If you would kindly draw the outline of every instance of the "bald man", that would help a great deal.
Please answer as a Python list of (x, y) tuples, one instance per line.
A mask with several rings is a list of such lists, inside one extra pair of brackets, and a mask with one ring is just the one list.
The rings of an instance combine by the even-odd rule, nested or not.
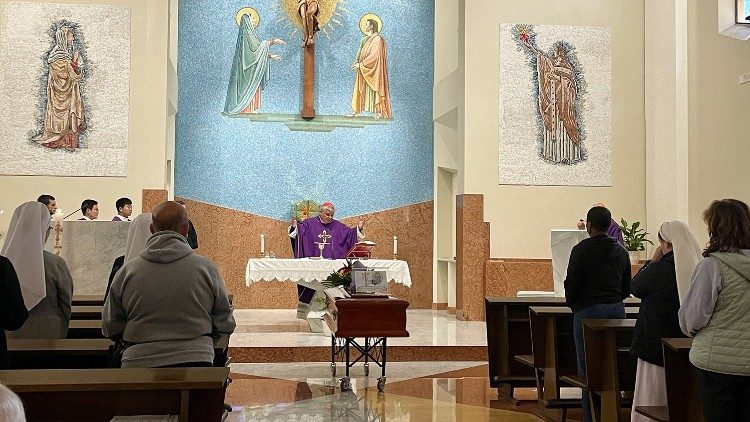
[(139, 257), (129, 260), (116, 274), (102, 312), (103, 335), (113, 339), (122, 339), (127, 347), (122, 356), (122, 367), (211, 366), (214, 359), (214, 344), (234, 332), (235, 322), (224, 284), (215, 265), (206, 258), (195, 254), (186, 239), (189, 227), (186, 209), (176, 202), (168, 201), (157, 206), (152, 213), (151, 235)]

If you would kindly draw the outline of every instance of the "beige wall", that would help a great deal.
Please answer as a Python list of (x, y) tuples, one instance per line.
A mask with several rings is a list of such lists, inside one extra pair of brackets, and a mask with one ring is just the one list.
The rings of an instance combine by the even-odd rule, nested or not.
[[(111, 219), (115, 212), (114, 201), (121, 196), (131, 197), (137, 213), (141, 208), (141, 191), (145, 188), (163, 188), (165, 183), (165, 164), (168, 144), (165, 140), (169, 131), (167, 125), (167, 50), (169, 35), (168, 0), (97, 0), (97, 4), (127, 5), (131, 7), (131, 62), (128, 157), (127, 177), (53, 177), (31, 176), (0, 176), (2, 191), (0, 198), (0, 208), (6, 211), (0, 218), (0, 231), (7, 229), (13, 209), (20, 203), (36, 199), (40, 193), (53, 194), (64, 211), (71, 212), (80, 206), (82, 200), (88, 197), (99, 200), (102, 219)], [(42, 0), (49, 2), (91, 4), (86, 0)], [(40, 166), (64, 166), (64, 163), (39, 163)]]
[(717, 30), (717, 6), (715, 1), (689, 0), (688, 16), (689, 146), (689, 202), (690, 224), (701, 242), (707, 241), (706, 230), (701, 218), (701, 213), (712, 200), (730, 197), (750, 202), (750, 179), (747, 175), (750, 150), (750, 83), (739, 85), (740, 74), (750, 73), (750, 41), (742, 41), (719, 34)]
[[(573, 227), (593, 203), (602, 201), (612, 209), (615, 216), (645, 222), (645, 132), (644, 107), (644, 1), (558, 0), (473, 0), (465, 2), (465, 97), (465, 147), (463, 192), (485, 194), (485, 220), (491, 222), (491, 257), (550, 258), (549, 229)], [(499, 186), (498, 181), (498, 121), (499, 27), (500, 23), (522, 23), (611, 27), (612, 31), (612, 188)]]

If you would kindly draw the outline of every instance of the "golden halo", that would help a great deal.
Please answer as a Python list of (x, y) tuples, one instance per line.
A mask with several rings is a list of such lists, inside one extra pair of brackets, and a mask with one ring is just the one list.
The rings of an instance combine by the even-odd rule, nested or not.
[[(336, 13), (337, 4), (342, 0), (318, 0), (318, 24), (321, 31), (325, 25), (326, 26)], [(284, 10), (292, 22), (300, 29), (302, 25), (298, 10), (299, 2), (298, 0), (279, 0), (282, 2)]]
[(246, 7), (239, 10), (236, 15), (236, 20), (238, 27), (241, 23), (242, 16), (246, 14), (251, 16), (251, 22), (255, 22), (254, 29), (259, 25), (260, 21), (259, 12), (258, 14), (257, 10), (251, 7)]
[(363, 15), (359, 23), (359, 27), (362, 33), (366, 35), (366, 25), (368, 20), (370, 19), (374, 19), (378, 24), (378, 32), (381, 32), (383, 26), (382, 21), (378, 15), (372, 13), (368, 13), (368, 14)]

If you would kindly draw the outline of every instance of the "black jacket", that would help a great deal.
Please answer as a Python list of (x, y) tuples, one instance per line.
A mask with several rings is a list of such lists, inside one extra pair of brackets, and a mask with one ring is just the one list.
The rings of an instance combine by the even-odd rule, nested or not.
[(12, 263), (6, 257), (0, 256), (0, 325), (2, 325), (2, 329), (0, 333), (0, 369), (8, 368), (7, 344), (4, 330), (14, 331), (20, 328), (28, 317), (28, 312), (25, 306), (20, 287), (18, 278)]
[(189, 219), (189, 229), (187, 237), (188, 243), (192, 249), (198, 249), (198, 240), (197, 233), (193, 224)]
[(634, 277), (632, 283), (632, 292), (634, 296), (642, 299), (631, 346), (631, 352), (635, 357), (655, 365), (663, 366), (662, 338), (684, 337), (679, 325), (678, 314), (680, 306), (675, 273), (674, 254), (669, 252), (656, 262), (648, 261)]
[(605, 234), (600, 234), (582, 241), (572, 249), (567, 271), (567, 276), (564, 282), (566, 302), (574, 313), (598, 304), (612, 304), (621, 301), (630, 295), (631, 273), (631, 267), (627, 251), (613, 239)]

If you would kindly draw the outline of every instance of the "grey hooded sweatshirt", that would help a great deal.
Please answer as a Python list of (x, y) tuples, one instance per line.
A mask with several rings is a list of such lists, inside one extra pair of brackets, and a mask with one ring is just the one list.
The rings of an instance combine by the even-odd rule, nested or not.
[(149, 238), (140, 256), (127, 262), (116, 274), (102, 312), (103, 334), (110, 338), (122, 337), (125, 341), (133, 344), (123, 352), (122, 367), (157, 367), (192, 362), (212, 362), (214, 357), (214, 341), (230, 335), (235, 330), (235, 322), (223, 281), (216, 267), (209, 259), (195, 254), (184, 237), (173, 231), (156, 232)]

